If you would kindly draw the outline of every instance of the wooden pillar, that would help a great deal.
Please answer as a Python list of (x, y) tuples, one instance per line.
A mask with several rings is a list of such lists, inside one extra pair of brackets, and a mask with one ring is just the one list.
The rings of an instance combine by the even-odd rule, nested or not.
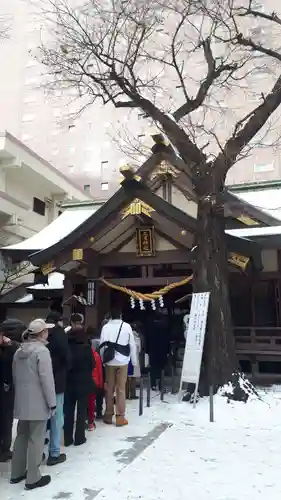
[(281, 272), (281, 251), (279, 250), (277, 250), (277, 254), (278, 270), (277, 269), (278, 274), (278, 278), (276, 282), (276, 286), (275, 290), (277, 306), (277, 325), (280, 326), (281, 324), (281, 280), (280, 276)]
[[(63, 299), (62, 303), (64, 304), (64, 302), (68, 300), (73, 294), (73, 284), (71, 278), (66, 275), (65, 274), (64, 284)], [(69, 319), (71, 315), (71, 305), (69, 304), (65, 304), (67, 305), (63, 305), (63, 316)]]

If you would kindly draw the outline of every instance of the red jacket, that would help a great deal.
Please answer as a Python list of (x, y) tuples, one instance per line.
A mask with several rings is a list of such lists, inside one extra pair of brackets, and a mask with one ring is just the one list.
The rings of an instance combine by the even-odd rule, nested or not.
[(102, 389), (104, 384), (103, 383), (103, 371), (101, 358), (99, 354), (92, 348), (92, 351), (95, 362), (95, 367), (92, 372), (92, 376), (95, 384), (98, 389)]

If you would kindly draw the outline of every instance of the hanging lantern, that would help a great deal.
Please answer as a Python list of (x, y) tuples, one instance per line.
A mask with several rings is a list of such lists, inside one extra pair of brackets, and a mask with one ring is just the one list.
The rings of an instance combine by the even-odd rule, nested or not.
[(135, 301), (134, 297), (131, 296), (130, 298), (131, 308), (134, 309), (135, 307)]
[(160, 296), (159, 299), (159, 304), (162, 309), (164, 306), (164, 300), (163, 296)]

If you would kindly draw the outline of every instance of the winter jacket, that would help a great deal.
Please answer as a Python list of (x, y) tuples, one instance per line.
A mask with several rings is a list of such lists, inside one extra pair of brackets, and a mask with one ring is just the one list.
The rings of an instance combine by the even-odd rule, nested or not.
[(149, 355), (150, 365), (152, 366), (156, 366), (163, 369), (166, 365), (170, 346), (169, 343), (169, 333), (167, 325), (163, 319), (156, 317), (150, 324), (147, 339), (147, 351)]
[(18, 348), (18, 344), (11, 342), (8, 344), (1, 344), (0, 347), (0, 392), (11, 392), (13, 389), (13, 379), (12, 368), (14, 355)]
[(54, 380), (50, 352), (43, 341), (35, 340), (30, 340), (23, 343), (14, 355), (13, 366), (13, 375), (15, 391), (15, 395), (14, 414), (15, 418), (22, 420), (48, 420), (52, 409), (56, 407), (56, 397)]
[(83, 330), (77, 330), (71, 329), (67, 335), (68, 343), (70, 349), (71, 367), (67, 374), (67, 378), (66, 391), (74, 391), (78, 398), (80, 395), (87, 395), (92, 394), (95, 390), (92, 374), (95, 364), (91, 346)]
[(92, 347), (93, 359), (94, 357), (95, 366), (92, 372), (92, 375), (95, 386), (98, 389), (103, 389), (103, 384), (104, 386), (103, 379), (103, 370), (102, 361), (100, 356)]
[(63, 328), (57, 325), (49, 330), (48, 340), (48, 344), (47, 346), (49, 350), (51, 355), (55, 385), (56, 393), (61, 394), (65, 392), (66, 386), (66, 381), (67, 373), (70, 368), (70, 352), (68, 343), (68, 339)]

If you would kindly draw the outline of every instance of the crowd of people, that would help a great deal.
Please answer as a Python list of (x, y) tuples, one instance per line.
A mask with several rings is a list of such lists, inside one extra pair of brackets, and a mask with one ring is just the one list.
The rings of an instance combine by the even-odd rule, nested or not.
[[(95, 429), (95, 422), (98, 418), (108, 425), (124, 426), (128, 424), (126, 416), (126, 398), (136, 399), (136, 378), (140, 376), (142, 345), (140, 335), (127, 323), (122, 320), (120, 311), (116, 309), (105, 319), (99, 336), (91, 328), (85, 329), (83, 315), (78, 313), (72, 314), (69, 327), (65, 330), (60, 313), (52, 311), (45, 320), (36, 318), (26, 327), (20, 320), (6, 319), (0, 326), (0, 396), (1, 400), (0, 423), (0, 462), (11, 461), (11, 485), (25, 481), (25, 489), (30, 490), (48, 485), (51, 480), (51, 475), (41, 475), (40, 467), (45, 458), (48, 466), (53, 466), (63, 463), (66, 459), (66, 454), (62, 452), (62, 444), (66, 447), (83, 445), (86, 441), (86, 430), (91, 431)], [(12, 432), (14, 419), (17, 423), (16, 437), (12, 449)], [(48, 445), (48, 457), (44, 452), (44, 447)]]

